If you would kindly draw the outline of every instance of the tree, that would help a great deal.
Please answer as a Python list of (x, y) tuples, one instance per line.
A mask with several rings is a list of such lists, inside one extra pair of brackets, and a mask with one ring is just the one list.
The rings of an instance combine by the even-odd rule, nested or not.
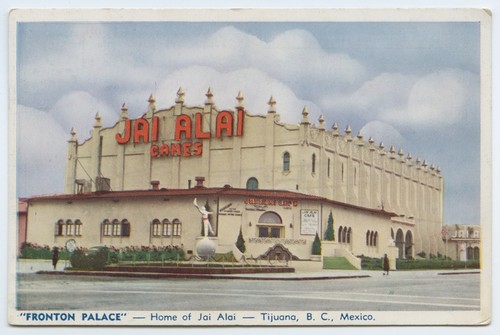
[(328, 241), (335, 241), (334, 221), (333, 218), (332, 211), (331, 210), (328, 219), (328, 223), (327, 228), (325, 232), (325, 237), (324, 239)]
[(321, 242), (319, 238), (317, 231), (315, 237), (315, 238), (312, 245), (312, 254), (315, 255), (321, 255)]
[(236, 246), (241, 253), (245, 253), (246, 249), (245, 245), (245, 241), (242, 234), (242, 230), (240, 226), (240, 230), (236, 244)]

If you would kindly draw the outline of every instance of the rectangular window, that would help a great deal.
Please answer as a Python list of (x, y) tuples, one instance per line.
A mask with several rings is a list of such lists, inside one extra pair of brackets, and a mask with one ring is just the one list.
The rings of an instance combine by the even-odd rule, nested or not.
[(83, 225), (79, 224), (75, 224), (75, 228), (74, 235), (77, 236), (81, 236), (81, 226)]
[(103, 235), (106, 236), (110, 236), (111, 234), (111, 224), (107, 223), (105, 223), (103, 227)]
[(119, 223), (115, 223), (114, 225), (113, 223), (113, 230), (112, 235), (115, 236), (120, 236), (121, 231), (120, 227), (121, 228)]

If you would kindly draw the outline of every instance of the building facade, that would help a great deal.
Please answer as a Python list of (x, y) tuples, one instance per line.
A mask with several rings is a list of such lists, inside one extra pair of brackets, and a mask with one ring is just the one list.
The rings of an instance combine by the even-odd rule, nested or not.
[[(228, 249), (235, 241), (240, 228), (252, 247), (248, 251), (253, 255), (260, 255), (279, 242), (300, 258), (307, 258), (315, 232), (322, 238), (330, 210), (335, 222), (337, 246), (354, 254), (379, 257), (397, 247), (396, 257), (409, 258), (422, 251), (432, 255), (442, 251), (444, 246), (441, 236), (443, 212), (443, 179), (440, 170), (391, 147), (387, 151), (382, 143), (377, 146), (372, 138), (365, 140), (361, 134), (354, 136), (348, 125), (342, 133), (336, 123), (328, 131), (322, 116), (316, 125), (310, 122), (307, 107), (303, 110), (301, 124), (294, 125), (281, 123), (272, 97), (266, 115), (251, 115), (246, 112), (242, 93), (237, 96), (235, 109), (221, 110), (215, 106), (211, 89), (207, 92), (204, 106), (196, 107), (184, 106), (184, 91), (179, 89), (175, 103), (171, 108), (157, 110), (154, 96), (150, 97), (147, 111), (140, 119), (129, 119), (127, 106), (122, 106), (120, 119), (113, 127), (105, 128), (98, 113), (91, 138), (79, 144), (74, 129), (69, 141), (64, 195), (33, 198), (30, 202), (30, 227), (63, 224), (81, 222), (86, 232), (88, 224), (100, 226), (87, 237), (82, 234), (82, 245), (123, 243), (123, 239), (110, 238), (103, 225), (126, 219), (131, 226), (128, 244), (181, 243), (191, 251), (199, 229), (197, 215), (190, 202), (197, 196), (215, 210), (216, 222), (212, 222), (220, 249)], [(167, 240), (152, 233), (152, 225), (165, 219), (172, 224), (175, 217), (182, 222), (182, 235), (167, 234)], [(45, 237), (48, 244), (60, 241), (58, 228)], [(140, 222), (141, 232), (132, 237), (133, 222)], [(282, 206), (275, 204), (297, 198), (297, 204)], [(197, 176), (204, 176), (203, 186), (195, 185)], [(264, 228), (267, 219), (277, 225)], [(33, 218), (33, 207), (37, 207), (37, 219)], [(306, 216), (307, 210), (312, 210), (310, 221)], [(233, 215), (223, 212), (228, 208), (234, 211)], [(221, 192), (209, 196), (202, 192)], [(269, 197), (269, 192), (283, 192)], [(55, 205), (61, 212), (51, 211)]]
[(480, 233), (480, 225), (470, 225), (456, 224), (454, 225), (443, 225), (442, 237), (445, 244), (444, 255), (454, 260), (464, 261), (475, 260), (479, 261), (481, 252)]

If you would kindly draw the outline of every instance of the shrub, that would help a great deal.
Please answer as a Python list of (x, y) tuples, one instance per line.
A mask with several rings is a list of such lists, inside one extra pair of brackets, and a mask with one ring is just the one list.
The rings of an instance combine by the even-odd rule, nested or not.
[(312, 254), (315, 255), (321, 255), (321, 242), (319, 238), (318, 233), (316, 233), (315, 238), (312, 245)]
[(333, 241), (335, 240), (334, 223), (332, 212), (331, 210), (328, 219), (328, 223), (327, 228), (325, 232), (325, 240), (329, 241)]
[(246, 249), (245, 245), (245, 241), (242, 234), (242, 230), (240, 226), (240, 230), (236, 244), (236, 246), (241, 253), (245, 253)]

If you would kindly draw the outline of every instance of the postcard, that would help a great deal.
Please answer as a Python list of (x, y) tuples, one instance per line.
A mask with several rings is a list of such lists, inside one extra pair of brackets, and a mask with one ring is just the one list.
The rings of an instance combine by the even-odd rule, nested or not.
[(389, 9), (385, 10), (287, 9), (14, 9), (9, 16), (9, 125), (10, 171), (9, 218), (9, 324), (24, 326), (261, 326), (488, 325), (492, 317), (491, 208), (491, 12), (483, 9)]

